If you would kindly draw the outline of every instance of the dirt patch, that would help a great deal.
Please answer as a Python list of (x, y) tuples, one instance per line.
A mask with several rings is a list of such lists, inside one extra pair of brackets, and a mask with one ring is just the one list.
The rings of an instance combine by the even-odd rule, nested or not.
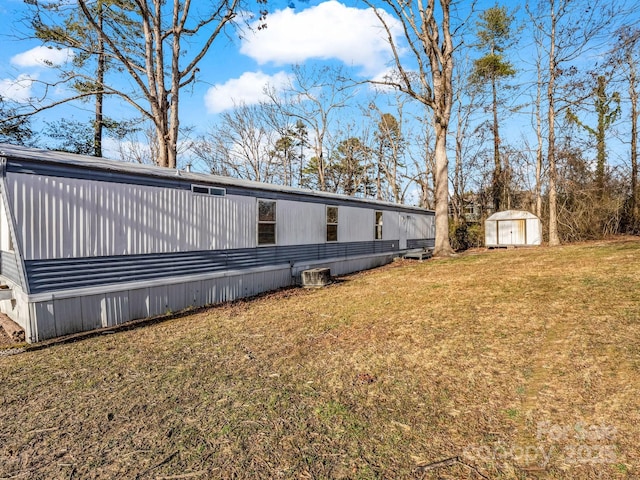
[(16, 343), (5, 331), (1, 326), (0, 328), (0, 350), (6, 349), (8, 348), (12, 348)]

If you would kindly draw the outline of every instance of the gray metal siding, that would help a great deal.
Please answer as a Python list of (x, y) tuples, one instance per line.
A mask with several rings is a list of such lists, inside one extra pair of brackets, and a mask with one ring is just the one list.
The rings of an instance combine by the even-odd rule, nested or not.
[[(278, 245), (291, 245), (314, 244), (324, 241), (326, 237), (326, 221), (325, 204), (317, 204), (280, 200), (277, 204), (276, 219), (276, 236)], [(345, 207), (338, 207), (342, 209)]]
[(141, 288), (129, 290), (129, 301), (130, 315), (132, 319), (146, 318), (151, 316), (150, 311), (149, 288)]
[[(70, 259), (29, 260), (25, 262), (28, 282), (32, 293), (38, 293), (66, 289), (127, 282), (148, 280), (185, 275), (247, 269), (265, 266), (335, 258), (346, 258), (356, 256), (398, 251), (398, 240), (383, 241), (332, 243), (292, 246), (278, 246), (259, 248), (139, 255), (77, 258)], [(178, 307), (168, 299), (163, 306), (150, 306), (150, 315), (161, 313), (158, 309), (176, 310), (188, 305)]]
[(1, 267), (0, 274), (10, 280), (19, 285), (21, 284), (20, 274), (18, 268), (17, 258), (15, 252), (4, 251), (0, 251), (0, 263)]
[(363, 210), (352, 206), (350, 207), (343, 207), (339, 208), (338, 230), (338, 238), (339, 242), (355, 242), (370, 241), (374, 239), (375, 210)]
[[(129, 297), (127, 292), (117, 292), (104, 295), (104, 307), (101, 309), (104, 313), (104, 317), (102, 321), (103, 326), (112, 326), (126, 322), (132, 319), (130, 316), (129, 307)], [(95, 312), (87, 312), (83, 311), (83, 318), (90, 318), (93, 314), (95, 317)]]
[(33, 342), (55, 337), (61, 335), (56, 332), (56, 316), (54, 312), (54, 305), (53, 300), (31, 304), (31, 314), (32, 324), (30, 341)]
[(431, 238), (432, 239), (408, 239), (407, 242), (407, 247), (408, 249), (419, 248), (433, 248), (435, 245), (435, 239)]
[(56, 336), (61, 336), (81, 332), (87, 329), (83, 325), (82, 303), (81, 298), (75, 297), (76, 298), (56, 299), (53, 300), (53, 307), (55, 314), (55, 326)]
[(254, 198), (229, 196), (223, 197), (196, 195), (186, 191), (138, 186), (92, 182), (78, 179), (48, 178), (30, 175), (15, 175), (7, 180), (9, 196), (22, 241), (25, 260), (159, 253), (178, 251), (254, 247), (256, 242), (256, 203)]
[(400, 234), (399, 230), (400, 228), (400, 217), (398, 213), (389, 211), (384, 211), (383, 215), (383, 219), (382, 238), (385, 240), (400, 239)]
[[(190, 191), (192, 183), (225, 188), (228, 194), (277, 200), (286, 200), (347, 206), (357, 204), (360, 208), (379, 209), (401, 212), (415, 212), (422, 209), (400, 205), (385, 204), (379, 207), (371, 200), (355, 198), (342, 198), (321, 193), (301, 190), (289, 191), (276, 187), (227, 178), (216, 181), (216, 176), (199, 174), (182, 174), (177, 171), (148, 166), (132, 165), (119, 162), (67, 154), (62, 159), (60, 152), (47, 152), (34, 150), (29, 152), (29, 158), (22, 158), (18, 155), (7, 154), (6, 172), (10, 175), (17, 174), (24, 174), (51, 178), (55, 177), (94, 181), (105, 183), (149, 187), (157, 187)], [(434, 215), (433, 211), (422, 211), (427, 215)]]
[(81, 305), (83, 325), (83, 330), (92, 330), (100, 328), (107, 324), (106, 315), (98, 314), (103, 311), (104, 299), (103, 293), (98, 295), (89, 295), (81, 297)]

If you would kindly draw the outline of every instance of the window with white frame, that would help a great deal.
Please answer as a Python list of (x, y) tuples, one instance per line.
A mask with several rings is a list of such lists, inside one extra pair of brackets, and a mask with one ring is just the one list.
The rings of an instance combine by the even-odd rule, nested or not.
[(191, 184), (191, 191), (194, 193), (204, 195), (218, 196), (222, 197), (226, 195), (226, 189), (221, 187), (212, 187), (201, 185)]
[(258, 200), (258, 245), (272, 245), (276, 243), (276, 201), (266, 200)]
[(328, 206), (326, 208), (326, 242), (338, 242), (338, 207)]
[(382, 238), (383, 215), (383, 211), (375, 211), (375, 229), (374, 238), (377, 240), (381, 240)]

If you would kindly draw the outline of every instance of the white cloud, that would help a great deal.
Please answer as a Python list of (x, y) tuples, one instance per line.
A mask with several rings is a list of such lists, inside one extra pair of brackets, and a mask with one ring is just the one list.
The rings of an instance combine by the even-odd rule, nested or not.
[(11, 63), (21, 67), (44, 67), (57, 66), (66, 63), (74, 57), (74, 52), (70, 49), (56, 49), (43, 46), (39, 46), (11, 57)]
[(263, 100), (267, 100), (264, 90), (265, 86), (269, 85), (277, 90), (289, 82), (289, 75), (284, 72), (279, 72), (274, 75), (269, 75), (262, 72), (245, 72), (238, 78), (229, 80), (223, 84), (219, 84), (209, 88), (205, 95), (205, 104), (209, 113), (218, 113), (234, 107), (234, 104), (238, 104), (243, 103), (249, 105), (256, 104)]
[[(293, 9), (280, 10), (268, 15), (266, 28), (244, 38), (240, 51), (255, 60), (260, 64), (271, 62), (278, 65), (293, 63), (301, 63), (309, 59), (337, 59), (347, 65), (361, 67), (364, 75), (374, 75), (385, 68), (391, 58), (391, 50), (381, 23), (372, 9), (361, 9), (348, 7), (336, 1), (332, 0), (296, 13)], [(397, 39), (401, 33), (401, 27), (398, 20), (381, 11), (383, 17), (391, 29), (392, 35)]]
[(23, 103), (29, 100), (32, 96), (32, 86), (34, 79), (34, 77), (25, 74), (21, 74), (15, 79), (0, 79), (0, 95), (2, 98), (17, 102)]
[(401, 83), (401, 79), (399, 78), (399, 74), (397, 68), (388, 68), (381, 71), (376, 75), (371, 78), (371, 80), (378, 83), (371, 86), (371, 89), (378, 92), (389, 92), (394, 90), (393, 86), (387, 85), (390, 83), (395, 83), (393, 82)]

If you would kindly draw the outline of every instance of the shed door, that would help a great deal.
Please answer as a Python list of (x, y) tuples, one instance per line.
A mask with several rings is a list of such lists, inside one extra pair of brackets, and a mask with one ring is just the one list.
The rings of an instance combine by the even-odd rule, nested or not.
[(526, 245), (526, 220), (522, 219), (518, 219), (516, 220), (503, 220), (497, 221), (498, 235), (498, 245)]

